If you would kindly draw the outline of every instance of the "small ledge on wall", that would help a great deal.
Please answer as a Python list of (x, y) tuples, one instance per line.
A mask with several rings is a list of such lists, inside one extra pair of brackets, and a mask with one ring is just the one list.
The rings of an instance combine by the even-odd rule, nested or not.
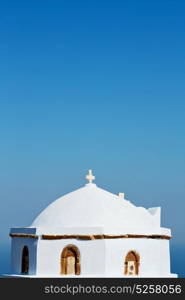
[(10, 233), (9, 236), (13, 238), (27, 238), (38, 239), (39, 238), (38, 235), (30, 234), (14, 233), (16, 234)]
[(107, 239), (118, 239), (125, 238), (123, 239), (130, 238), (135, 238), (140, 239), (144, 238), (149, 239), (157, 239), (170, 240), (171, 238), (171, 236), (165, 235), (143, 235), (145, 234), (141, 235), (137, 234), (137, 235), (132, 234), (118, 235), (108, 235), (102, 234), (100, 235), (42, 235), (42, 239), (48, 240), (67, 239), (71, 239), (88, 240)]
[(44, 240), (49, 240), (66, 239), (70, 239), (89, 240), (106, 239), (110, 239), (131, 238), (135, 238), (158, 239), (163, 239), (170, 240), (171, 238), (171, 236), (165, 235), (154, 235), (156, 234), (150, 235), (143, 235), (139, 234), (133, 235), (135, 234), (114, 235), (107, 235), (103, 234), (97, 235), (46, 235), (44, 234), (40, 236), (35, 235), (21, 234), (10, 234), (10, 237), (15, 238), (26, 238), (37, 239), (40, 237)]

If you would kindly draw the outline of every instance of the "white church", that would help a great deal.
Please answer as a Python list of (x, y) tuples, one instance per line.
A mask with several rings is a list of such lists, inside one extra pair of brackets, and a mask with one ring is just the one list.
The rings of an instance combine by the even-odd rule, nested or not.
[(67, 276), (98, 277), (178, 277), (170, 272), (170, 255), (169, 242), (171, 238), (171, 230), (160, 226), (160, 207), (151, 208), (147, 209), (133, 205), (129, 200), (124, 199), (124, 193), (114, 194), (100, 188), (93, 182), (95, 178), (90, 170), (86, 178), (89, 182), (83, 187), (59, 198), (44, 209), (29, 227), (21, 228), (12, 228), (10, 234), (12, 241), (11, 257), (12, 265), (12, 272), (11, 276), (26, 277), (63, 277)]

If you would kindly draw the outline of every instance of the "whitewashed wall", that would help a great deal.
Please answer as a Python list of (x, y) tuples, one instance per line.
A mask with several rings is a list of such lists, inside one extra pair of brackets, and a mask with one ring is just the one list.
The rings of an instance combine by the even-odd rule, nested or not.
[(156, 277), (163, 276), (170, 276), (170, 268), (169, 245), (169, 240), (145, 239), (135, 239), (130, 238), (128, 239), (112, 239), (106, 240), (106, 276), (123, 276), (124, 270), (124, 261), (126, 256), (129, 251), (134, 250), (140, 255), (140, 261), (139, 276), (153, 277), (158, 276)]
[(24, 238), (20, 238), (16, 237), (17, 238), (12, 238), (11, 245), (11, 259), (12, 273), (15, 274), (21, 274), (22, 260), (22, 251), (25, 245), (26, 246), (27, 246), (29, 250), (29, 275), (34, 275), (36, 274), (37, 254), (37, 239)]
[(42, 240), (42, 239), (38, 241), (37, 260), (37, 275), (44, 276), (60, 276), (61, 268), (60, 262), (61, 258), (62, 251), (66, 246), (71, 244), (76, 246), (80, 252), (81, 274), (83, 276), (87, 275), (90, 276), (97, 276), (105, 274), (105, 240), (79, 240), (75, 239), (57, 240)]
[(140, 261), (139, 276), (148, 277), (165, 277), (174, 276), (174, 274), (170, 274), (170, 261), (169, 242), (168, 240), (146, 239), (118, 239), (96, 240), (88, 240), (86, 241), (74, 239), (58, 240), (48, 240), (24, 238), (12, 238), (12, 274), (21, 274), (22, 254), (23, 247), (27, 246), (29, 250), (29, 275), (46, 276), (60, 276), (61, 267), (60, 263), (62, 250), (69, 244), (75, 245), (80, 250), (81, 276), (99, 276), (122, 277), (124, 272), (124, 261), (125, 257), (129, 251), (134, 250), (140, 255)]

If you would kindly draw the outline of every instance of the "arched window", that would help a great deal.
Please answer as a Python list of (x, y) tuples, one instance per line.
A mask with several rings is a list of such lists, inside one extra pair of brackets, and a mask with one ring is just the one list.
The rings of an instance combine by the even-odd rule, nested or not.
[(63, 250), (61, 256), (61, 274), (66, 275), (79, 275), (80, 273), (80, 253), (77, 247), (73, 245), (67, 245)]
[(135, 251), (129, 251), (126, 256), (125, 259), (124, 274), (127, 275), (138, 275), (139, 273), (139, 268), (140, 258), (137, 252)]
[(27, 246), (24, 246), (22, 252), (22, 262), (21, 273), (24, 274), (28, 274), (29, 272), (29, 251)]

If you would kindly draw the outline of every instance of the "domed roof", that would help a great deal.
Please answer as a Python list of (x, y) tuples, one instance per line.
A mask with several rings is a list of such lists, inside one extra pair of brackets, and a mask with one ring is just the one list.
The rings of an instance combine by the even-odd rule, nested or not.
[(113, 228), (122, 228), (124, 231), (130, 228), (160, 228), (160, 222), (158, 216), (156, 216), (156, 209), (148, 210), (142, 207), (137, 207), (129, 201), (124, 199), (117, 195), (111, 193), (98, 187), (93, 183), (88, 183), (83, 187), (75, 191), (61, 197), (52, 203), (45, 209), (40, 214), (34, 221), (30, 227), (59, 228), (88, 228), (92, 227)]

